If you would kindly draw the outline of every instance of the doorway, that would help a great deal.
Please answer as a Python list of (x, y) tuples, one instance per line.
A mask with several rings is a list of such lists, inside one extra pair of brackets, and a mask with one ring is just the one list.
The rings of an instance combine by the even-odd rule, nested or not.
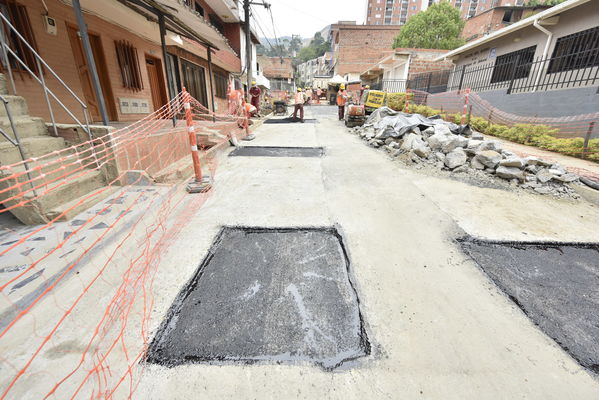
[[(77, 27), (71, 25), (67, 25), (67, 30), (73, 53), (74, 58), (82, 88), (85, 102), (87, 104), (89, 113), (92, 121), (102, 121), (98, 101), (93, 87), (91, 75), (84, 53), (81, 39)], [(109, 119), (113, 121), (118, 120), (117, 116), (116, 107), (108, 73), (100, 36), (88, 31), (90, 42), (103, 95)]]
[(150, 85), (153, 107), (154, 112), (158, 110), (168, 102), (164, 82), (164, 77), (161, 60), (157, 58), (146, 55), (146, 64)]

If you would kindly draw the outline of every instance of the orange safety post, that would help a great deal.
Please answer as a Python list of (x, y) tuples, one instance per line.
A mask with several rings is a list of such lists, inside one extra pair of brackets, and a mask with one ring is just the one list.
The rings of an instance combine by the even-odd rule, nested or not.
[(466, 121), (466, 117), (468, 112), (468, 108), (469, 100), (470, 90), (469, 88), (465, 90), (464, 103), (461, 121), (461, 125), (464, 125)]
[(191, 95), (187, 92), (185, 87), (183, 87), (183, 104), (185, 112), (186, 124), (191, 151), (194, 173), (194, 179), (188, 185), (186, 190), (190, 193), (197, 193), (206, 191), (210, 189), (211, 184), (203, 179), (197, 143), (191, 108)]

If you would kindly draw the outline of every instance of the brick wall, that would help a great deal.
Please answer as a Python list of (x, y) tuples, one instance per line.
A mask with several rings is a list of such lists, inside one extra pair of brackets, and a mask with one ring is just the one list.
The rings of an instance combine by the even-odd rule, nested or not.
[(399, 33), (400, 27), (396, 26), (373, 26), (363, 25), (353, 26), (349, 25), (345, 26), (333, 25), (334, 29), (338, 30), (338, 36), (335, 45), (334, 59), (337, 61), (335, 69), (335, 74), (343, 75), (350, 74), (360, 74), (383, 57), (385, 53), (391, 50), (395, 36)]
[[(421, 49), (411, 49), (409, 69), (408, 72), (408, 79), (412, 78), (416, 75), (424, 73), (445, 70), (452, 68), (453, 64), (450, 60), (434, 61), (434, 59), (448, 52), (447, 50)], [(401, 49), (396, 49), (396, 51), (403, 50)]]
[[(120, 97), (147, 100), (150, 105), (150, 113), (153, 109), (149, 80), (145, 59), (146, 54), (162, 61), (162, 51), (159, 44), (134, 35), (129, 31), (88, 13), (84, 15), (90, 34), (97, 34), (100, 38), (113, 99), (110, 105), (115, 109), (117, 121), (136, 121), (148, 114), (122, 114), (117, 102)], [(37, 0), (20, 0), (19, 3), (26, 6), (29, 18), (39, 53), (48, 64), (83, 101), (87, 103), (82, 87), (67, 30), (67, 25), (77, 26), (73, 9), (58, 0), (46, 0), (50, 15), (57, 21), (57, 36), (46, 33), (41, 16), (46, 13), (41, 2)], [(143, 86), (141, 92), (124, 88), (117, 58), (114, 41), (123, 39), (129, 41), (137, 50), (138, 60)], [(51, 120), (41, 86), (31, 78), (24, 74), (21, 76), (17, 74), (15, 78), (18, 94), (25, 97), (28, 102), (30, 114), (44, 118), (47, 123)], [(68, 94), (58, 81), (46, 73), (47, 85), (78, 119), (84, 121), (83, 113), (78, 102)], [(213, 55), (214, 66), (219, 66), (228, 71), (239, 72), (242, 67), (239, 58), (229, 50), (218, 50)], [(199, 44), (192, 50), (200, 56), (186, 54), (186, 58), (195, 63), (207, 68), (206, 49)], [(62, 123), (74, 123), (73, 119), (53, 101), (53, 109), (56, 121)], [(162, 62), (163, 78), (166, 83), (164, 62)], [(226, 111), (226, 103), (218, 108)]]
[(267, 78), (284, 78), (288, 79), (294, 77), (294, 71), (291, 58), (270, 57), (264, 56), (258, 56), (258, 62), (263, 70), (263, 75)]
[[(145, 54), (162, 59), (160, 46), (133, 35), (126, 30), (87, 13), (85, 17), (90, 33), (99, 35), (105, 59), (116, 110), (116, 119), (120, 121), (133, 121), (141, 118), (146, 114), (122, 114), (117, 103), (119, 97), (146, 99), (151, 103), (151, 94), (145, 60)], [(85, 103), (85, 99), (67, 31), (67, 25), (77, 26), (73, 9), (56, 0), (46, 0), (50, 15), (57, 20), (57, 36), (46, 33), (41, 16), (45, 13), (41, 2), (36, 0), (22, 0), (18, 3), (26, 6), (31, 25), (40, 55), (48, 64)], [(137, 49), (139, 65), (144, 89), (140, 91), (135, 91), (124, 88), (117, 59), (114, 40), (126, 39)], [(51, 121), (41, 86), (30, 77), (23, 74), (22, 77), (16, 76), (17, 93), (27, 99), (31, 115), (43, 117), (47, 121)], [(47, 85), (57, 96), (79, 119), (83, 120), (83, 114), (80, 106), (55, 79), (46, 73)], [(54, 102), (53, 110), (57, 122), (74, 123), (73, 119)]]

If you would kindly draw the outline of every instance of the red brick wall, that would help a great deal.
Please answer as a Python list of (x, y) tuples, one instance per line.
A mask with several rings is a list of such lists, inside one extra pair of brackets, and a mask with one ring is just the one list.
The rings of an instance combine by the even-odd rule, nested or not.
[(494, 9), (494, 10), (480, 14), (467, 20), (461, 35), (461, 37), (467, 40), (473, 40), (480, 37), (485, 33), (494, 31), (502, 28), (506, 26), (506, 24), (502, 23), (503, 16), (505, 12), (503, 9)]
[(339, 42), (337, 50), (333, 56), (337, 60), (336, 73), (342, 75), (353, 73), (359, 74), (363, 72), (383, 57), (385, 53), (391, 51), (395, 36), (399, 33), (400, 27), (398, 26), (373, 27), (369, 26), (344, 26), (339, 28)]
[(270, 57), (262, 56), (258, 56), (258, 62), (263, 69), (263, 73), (266, 78), (294, 78), (294, 72), (291, 58)]
[[(133, 35), (128, 31), (92, 15), (86, 14), (85, 18), (90, 32), (100, 36), (110, 82), (112, 89), (118, 121), (133, 121), (141, 118), (146, 114), (121, 114), (117, 103), (119, 97), (146, 99), (151, 103), (151, 95), (145, 60), (145, 53), (162, 60), (160, 46)], [(50, 15), (57, 20), (57, 37), (46, 33), (41, 16), (45, 13), (41, 2), (37, 0), (21, 0), (20, 3), (26, 6), (29, 18), (38, 48), (39, 53), (48, 64), (83, 101), (85, 100), (67, 31), (67, 24), (77, 26), (73, 9), (56, 0), (46, 0)], [(137, 50), (139, 63), (144, 89), (138, 92), (123, 88), (122, 81), (117, 59), (114, 40), (127, 39)], [(41, 86), (30, 77), (23, 75), (21, 79), (17, 75), (15, 81), (19, 95), (23, 96), (27, 99), (31, 115), (43, 117), (47, 121), (51, 121)], [(47, 73), (46, 77), (47, 85), (57, 96), (79, 119), (83, 121), (83, 114), (79, 105), (56, 80)], [(74, 123), (73, 119), (54, 102), (53, 110), (57, 122), (68, 123)]]

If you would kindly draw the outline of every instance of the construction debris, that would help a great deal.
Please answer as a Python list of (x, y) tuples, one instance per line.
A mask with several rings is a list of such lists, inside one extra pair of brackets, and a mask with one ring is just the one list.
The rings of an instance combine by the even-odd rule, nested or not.
[(500, 142), (492, 140), (485, 140), (482, 134), (473, 130), (467, 125), (459, 125), (447, 122), (438, 117), (425, 117), (419, 114), (406, 114), (383, 107), (371, 114), (364, 126), (351, 128), (350, 132), (356, 134), (372, 147), (385, 149), (392, 156), (420, 169), (425, 167), (448, 171), (453, 174), (468, 174), (479, 180), (489, 179), (509, 181), (511, 185), (534, 191), (541, 194), (549, 194), (562, 197), (579, 197), (567, 183), (580, 183), (580, 177), (570, 172), (560, 165), (533, 157), (522, 158), (503, 148)]

